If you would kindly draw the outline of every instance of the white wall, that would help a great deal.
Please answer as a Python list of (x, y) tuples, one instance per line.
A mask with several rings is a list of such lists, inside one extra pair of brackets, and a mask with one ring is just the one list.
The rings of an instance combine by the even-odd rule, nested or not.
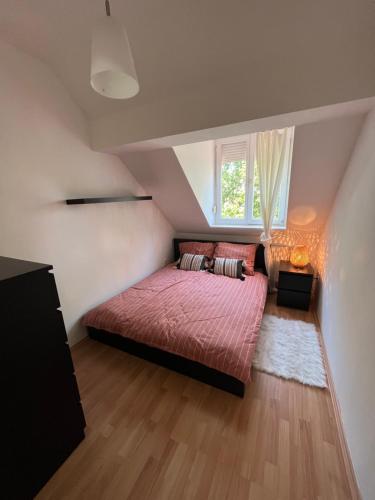
[(210, 225), (214, 225), (214, 215), (213, 210), (214, 200), (215, 168), (215, 141), (207, 141), (178, 146), (172, 147), (175, 153), (207, 220)]
[(85, 196), (115, 195), (123, 193), (142, 194), (141, 188), (120, 160), (115, 156), (93, 152), (89, 146), (86, 120), (60, 83), (44, 64), (8, 45), (0, 43), (0, 58), (2, 62), (0, 77), (0, 254), (8, 256), (53, 264), (65, 321), (71, 344), (83, 337), (84, 331), (79, 324), (80, 317), (89, 308), (132, 284), (163, 265), (171, 256), (173, 229), (152, 201), (76, 206), (65, 206), (63, 199)]
[(374, 264), (375, 228), (375, 108), (367, 118), (334, 203), (332, 211), (327, 224), (323, 246), (324, 262), (322, 273), (322, 287), (319, 306), (319, 315), (335, 386), (341, 408), (343, 424), (357, 478), (364, 500), (374, 499), (375, 483), (375, 388), (375, 268)]

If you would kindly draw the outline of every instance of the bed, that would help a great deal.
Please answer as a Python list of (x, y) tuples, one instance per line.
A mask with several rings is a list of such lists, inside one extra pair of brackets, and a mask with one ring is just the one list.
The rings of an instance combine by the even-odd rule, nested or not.
[[(91, 338), (174, 370), (239, 396), (243, 397), (246, 384), (251, 380), (251, 362), (256, 346), (267, 293), (267, 281), (264, 262), (264, 247), (259, 244), (255, 259), (255, 275), (246, 277), (244, 281), (204, 272), (182, 271), (172, 264), (167, 266), (90, 311), (84, 316), (83, 321)], [(174, 239), (175, 260), (179, 257), (179, 243), (188, 240)]]

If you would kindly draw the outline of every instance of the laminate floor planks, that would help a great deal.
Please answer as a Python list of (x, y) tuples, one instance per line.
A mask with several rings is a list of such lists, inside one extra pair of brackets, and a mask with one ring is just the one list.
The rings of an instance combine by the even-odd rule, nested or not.
[[(347, 500), (351, 499), (329, 391), (309, 387), (259, 372), (253, 371), (253, 381), (247, 388), (245, 398), (241, 399), (86, 338), (72, 350), (87, 423), (86, 438), (38, 495), (37, 499), (144, 500), (190, 499), (267, 500)], [(287, 318), (315, 321), (312, 313), (277, 307), (272, 296), (265, 307), (268, 313)]]

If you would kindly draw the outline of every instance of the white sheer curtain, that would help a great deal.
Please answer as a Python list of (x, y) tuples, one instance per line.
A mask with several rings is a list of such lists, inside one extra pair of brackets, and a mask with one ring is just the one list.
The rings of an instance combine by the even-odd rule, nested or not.
[(287, 166), (286, 156), (289, 150), (288, 143), (290, 136), (290, 129), (284, 129), (274, 130), (257, 133), (256, 148), (256, 160), (259, 174), (260, 186), (260, 194), (261, 214), (264, 230), (260, 237), (261, 242), (265, 245), (265, 258), (267, 270), (269, 278), (269, 286), (272, 291), (274, 287), (273, 262), (271, 250), (272, 232), (272, 228), (277, 198), (280, 191), (281, 183), (286, 172)]

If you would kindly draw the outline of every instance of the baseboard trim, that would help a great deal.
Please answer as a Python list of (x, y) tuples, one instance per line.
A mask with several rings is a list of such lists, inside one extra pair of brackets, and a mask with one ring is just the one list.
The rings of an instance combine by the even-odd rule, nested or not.
[(315, 319), (319, 329), (319, 336), (327, 378), (328, 388), (331, 395), (335, 420), (338, 431), (339, 443), (346, 473), (351, 494), (352, 500), (362, 500), (354, 470), (347, 441), (345, 435), (342, 420), (340, 406), (338, 400), (328, 359), (327, 352), (318, 316), (315, 310), (314, 312)]

